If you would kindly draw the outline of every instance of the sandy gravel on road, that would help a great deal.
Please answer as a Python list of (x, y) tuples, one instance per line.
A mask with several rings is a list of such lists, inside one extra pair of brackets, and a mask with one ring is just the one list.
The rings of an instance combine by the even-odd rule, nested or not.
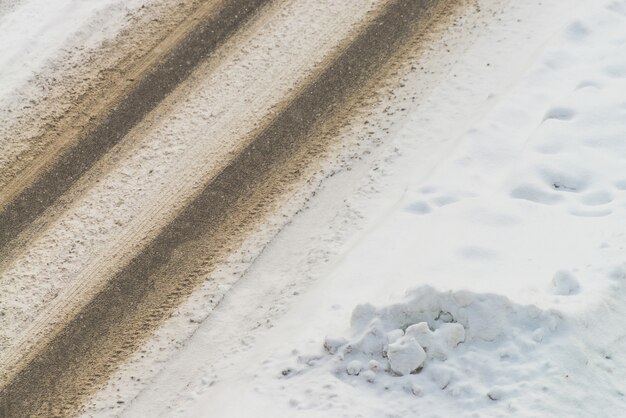
[[(103, 177), (54, 224), (2, 273), (0, 304), (7, 314), (0, 318), (3, 348), (16, 344), (15, 335), (24, 334), (24, 326), (32, 321), (50, 300), (56, 300), (55, 307), (64, 305), (59, 293), (93, 280), (108, 268), (114, 268), (114, 262), (129, 256), (128, 249), (135, 248), (176, 212), (193, 193), (241, 144), (238, 140), (254, 129), (260, 120), (259, 115), (270, 115), (272, 110), (331, 50), (331, 46), (344, 36), (351, 26), (367, 14), (368, 9), (356, 4), (350, 5), (294, 2), (272, 10), (236, 42), (237, 52), (214, 69), (213, 61), (196, 71), (197, 85), (184, 88), (165, 107), (176, 106), (167, 115), (155, 114), (133, 132), (128, 148), (117, 151), (109, 173)], [(264, 21), (271, 18), (274, 22), (272, 28), (264, 27)], [(199, 80), (207, 72), (208, 78)]]
[[(116, 352), (104, 361), (105, 374), (120, 361), (117, 353), (131, 350), (142, 333), (159, 324), (159, 312), (149, 312), (151, 304), (144, 302), (159, 291), (145, 291), (141, 278), (179, 294), (178, 285), (192, 289), (194, 281), (185, 274), (201, 275), (206, 265), (197, 265), (185, 252), (211, 258), (212, 251), (230, 252), (246, 230), (268, 212), (272, 204), (267, 196), (279, 196), (288, 188), (278, 174), (284, 174), (290, 186), (319, 154), (331, 137), (316, 137), (301, 150), (289, 143), (292, 134), (294, 143), (302, 142), (312, 129), (329, 117), (333, 124), (346, 125), (347, 110), (336, 107), (351, 99), (353, 90), (366, 84), (368, 72), (353, 69), (362, 67), (377, 70), (386, 57), (380, 39), (396, 42), (405, 35), (394, 35), (392, 25), (366, 24), (384, 15), (387, 23), (405, 21), (395, 32), (411, 34), (417, 24), (399, 13), (410, 10), (407, 16), (417, 17), (418, 4), (402, 1), (373, 0), (351, 3), (284, 0), (261, 10), (256, 17), (201, 66), (83, 177), (24, 234), (28, 238), (0, 263), (0, 309), (6, 314), (0, 317), (0, 362), (8, 382), (16, 365), (28, 364), (24, 377), (20, 373), (15, 390), (22, 398), (28, 391), (20, 381), (36, 382), (38, 364), (53, 361), (52, 368), (84, 367), (92, 360), (83, 336), (100, 329), (82, 318), (107, 307), (100, 296), (112, 291), (138, 295), (119, 311), (131, 310), (135, 303), (149, 305), (137, 310), (137, 318), (147, 315), (139, 333), (112, 337), (122, 344), (105, 347)], [(189, 229), (197, 217), (210, 231), (193, 242), (176, 237)], [(62, 338), (68, 335), (68, 346), (74, 357), (87, 359), (79, 363), (65, 353), (52, 361)], [(84, 396), (99, 378), (82, 374), (86, 379), (76, 396)], [(225, 212), (234, 210), (219, 202), (226, 199), (243, 213), (214, 214), (216, 206)], [(294, 157), (294, 162), (266, 156), (271, 149), (288, 158)], [(246, 147), (249, 143), (264, 149), (255, 165), (255, 147)], [(268, 184), (253, 181), (255, 167)], [(242, 190), (229, 191), (219, 187), (238, 187), (237, 178), (241, 176)], [(30, 360), (40, 349), (42, 355), (36, 362)], [(228, 164), (244, 168), (241, 175)], [(78, 336), (73, 329), (89, 328)], [(342, 114), (342, 121), (327, 112)], [(182, 265), (169, 265), (170, 257)], [(45, 372), (44, 382), (55, 374)], [(111, 322), (102, 325), (108, 334)], [(179, 303), (179, 296), (165, 302)], [(242, 205), (240, 196), (250, 200)], [(134, 332), (129, 324), (124, 332)], [(46, 386), (39, 382), (30, 386)]]
[[(186, 30), (184, 20), (198, 10), (200, 4), (210, 5), (217, 3), (197, 0), (179, 0), (175, 9), (168, 0), (137, 0), (129, 1), (109, 0), (98, 5), (74, 5), (72, 0), (67, 0), (65, 5), (73, 14), (63, 10), (64, 4), (53, 4), (41, 0), (19, 1), (0, 18), (0, 33), (8, 40), (0, 50), (4, 53), (3, 69), (7, 74), (0, 82), (0, 147), (0, 186), (4, 189), (0, 197), (0, 207), (4, 206), (9, 198), (8, 187), (14, 182), (23, 183), (35, 166), (41, 165), (43, 160), (54, 155), (54, 149), (70, 141), (86, 129), (91, 129), (104, 114), (98, 113), (106, 108), (106, 103), (119, 97), (131, 88), (136, 80), (163, 52), (159, 45), (165, 46), (175, 30)], [(57, 23), (68, 19), (72, 21), (71, 27)], [(24, 22), (30, 22), (29, 27), (23, 27)]]
[[(14, 364), (38, 336), (44, 335), (51, 325), (80, 302), (79, 294), (96, 289), (120, 264), (130, 259), (228, 159), (242, 144), (242, 140), (277, 110), (283, 100), (296, 92), (297, 88), (351, 31), (355, 24), (364, 20), (381, 2), (348, 3), (288, 1), (264, 12), (253, 25), (226, 45), (218, 61), (211, 61), (197, 70), (190, 83), (180, 88), (164, 106), (131, 133), (129, 140), (102, 162), (75, 192), (84, 191), (69, 208), (64, 206), (62, 215), (32, 242), (27, 249), (4, 267), (0, 284), (0, 306), (5, 314), (0, 320), (3, 365)], [(269, 18), (273, 25), (264, 24)]]

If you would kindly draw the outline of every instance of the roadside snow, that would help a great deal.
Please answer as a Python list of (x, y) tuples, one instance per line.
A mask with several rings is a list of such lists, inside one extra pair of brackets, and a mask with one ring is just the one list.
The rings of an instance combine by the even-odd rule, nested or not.
[[(621, 328), (624, 308), (618, 306), (625, 295), (623, 247), (626, 243), (622, 221), (626, 207), (625, 167), (626, 153), (626, 54), (626, 1), (612, 1), (605, 5), (591, 4), (552, 41), (506, 96), (480, 121), (464, 134), (457, 148), (424, 180), (410, 180), (398, 205), (358, 245), (331, 277), (345, 286), (363, 284), (377, 302), (391, 290), (427, 283), (445, 291), (422, 286), (408, 292), (406, 301), (376, 308), (369, 304), (356, 306), (352, 314), (352, 325), (346, 341), (332, 337), (326, 344), (327, 354), (299, 354), (281, 376), (266, 387), (256, 386), (263, 398), (280, 395), (295, 410), (325, 411), (338, 416), (621, 416), (626, 409), (624, 363), (626, 329)], [(416, 137), (414, 125), (405, 127), (405, 150)]]
[[(93, 89), (97, 80), (104, 79), (103, 72), (115, 59), (115, 55), (105, 51), (108, 45), (120, 40), (128, 25), (140, 18), (149, 18), (148, 7), (163, 3), (159, 0), (9, 0), (0, 0), (0, 187), (5, 187), (43, 147), (50, 145), (41, 135), (56, 124), (72, 103)], [(120, 50), (115, 53), (123, 54)]]
[[(329, 355), (313, 356), (299, 356), (294, 368), (283, 369), (283, 383), (297, 402), (297, 408), (329, 409), (319, 403), (319, 399), (332, 399), (338, 385), (344, 384), (394, 403), (404, 417), (409, 412), (413, 415), (423, 412), (424, 405), (414, 397), (452, 399), (456, 403), (475, 412), (490, 406), (492, 401), (520, 398), (529, 387), (546, 371), (546, 359), (550, 358), (551, 350), (563, 348), (563, 339), (553, 335), (561, 322), (560, 314), (553, 311), (543, 311), (533, 305), (519, 306), (502, 296), (491, 294), (477, 294), (467, 291), (441, 292), (425, 285), (409, 292), (404, 302), (390, 305), (378, 309), (369, 304), (359, 305), (352, 311), (351, 340), (327, 338), (324, 345)], [(382, 401), (379, 406), (368, 412), (369, 416), (380, 416), (395, 410)], [(311, 381), (328, 381), (328, 375), (334, 375), (338, 382), (317, 387), (309, 385)], [(308, 387), (309, 391), (300, 392), (301, 385)], [(549, 345), (539, 343), (549, 340)]]
[[(171, 357), (126, 410), (126, 416), (314, 417), (499, 416), (621, 416), (626, 408), (626, 330), (621, 326), (626, 310), (622, 300), (626, 295), (626, 236), (622, 221), (626, 207), (626, 99), (626, 0), (602, 3), (592, 1), (543, 3), (511, 2), (498, 13), (501, 3), (480, 2), (483, 12), (497, 10), (482, 35), (466, 48), (441, 82), (395, 133), (387, 155), (330, 179), (309, 205), (275, 240), (241, 280), (235, 284), (180, 351)], [(123, 382), (110, 390), (127, 391)]]
[(0, 108), (6, 110), (23, 98), (20, 92), (32, 78), (54, 58), (59, 57), (70, 49), (85, 50), (99, 46), (104, 40), (112, 38), (123, 26), (127, 14), (149, 2), (149, 0), (101, 0), (97, 1), (71, 0), (24, 0), (0, 3), (0, 70)]

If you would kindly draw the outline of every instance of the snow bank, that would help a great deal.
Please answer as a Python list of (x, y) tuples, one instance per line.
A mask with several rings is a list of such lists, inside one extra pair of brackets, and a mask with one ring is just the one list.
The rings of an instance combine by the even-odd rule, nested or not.
[(477, 397), (493, 401), (503, 398), (509, 393), (523, 390), (524, 366), (516, 371), (512, 364), (531, 363), (537, 362), (536, 348), (547, 341), (557, 332), (561, 319), (560, 313), (552, 310), (542, 310), (533, 305), (525, 306), (517, 305), (504, 297), (492, 294), (478, 294), (466, 291), (438, 291), (427, 285), (408, 292), (405, 301), (378, 308), (370, 304), (358, 305), (353, 312), (351, 322), (351, 333), (349, 337), (327, 337), (324, 343), (326, 355), (313, 357), (303, 356), (298, 358), (298, 366), (282, 372), (288, 378), (295, 376), (301, 380), (309, 372), (318, 368), (325, 369), (341, 381), (350, 385), (367, 387), (371, 390), (415, 397), (431, 391), (444, 391), (457, 398), (468, 401)]

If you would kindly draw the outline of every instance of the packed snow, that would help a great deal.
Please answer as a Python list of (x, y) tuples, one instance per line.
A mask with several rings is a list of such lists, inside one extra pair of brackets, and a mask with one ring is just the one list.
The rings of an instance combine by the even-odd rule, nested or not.
[[(414, 398), (427, 397), (451, 398), (469, 411), (478, 412), (489, 407), (492, 401), (517, 398), (532, 386), (538, 384), (537, 371), (546, 370), (546, 355), (549, 350), (565, 346), (562, 333), (558, 333), (561, 317), (557, 311), (543, 311), (534, 305), (524, 306), (517, 305), (503, 296), (491, 294), (477, 294), (467, 291), (441, 292), (427, 285), (408, 292), (405, 301), (378, 308), (370, 304), (358, 305), (353, 311), (349, 338), (327, 337), (324, 344), (327, 354), (319, 356), (299, 356), (294, 366), (282, 371), (285, 388), (304, 386), (311, 380), (328, 381), (328, 376), (334, 376), (339, 382), (331, 382), (295, 397), (293, 403), (299, 408), (334, 409), (338, 405), (319, 403), (320, 399), (334, 399), (337, 384), (346, 384), (385, 399), (394, 396), (394, 404), (402, 405), (405, 414), (419, 415), (425, 406)], [(388, 409), (384, 403), (371, 412), (374, 416), (384, 415)], [(511, 401), (506, 407), (513, 412), (517, 406)]]
[[(173, 355), (128, 407), (127, 416), (401, 417), (498, 416), (623, 416), (626, 409), (626, 329), (622, 327), (626, 292), (626, 233), (622, 222), (626, 209), (626, 0), (550, 2), (546, 5), (510, 3), (486, 37), (477, 39), (447, 72), (448, 79), (431, 93), (394, 133), (386, 155), (363, 163), (369, 171), (337, 175), (275, 240), (177, 354)], [(357, 182), (356, 191), (345, 184)]]

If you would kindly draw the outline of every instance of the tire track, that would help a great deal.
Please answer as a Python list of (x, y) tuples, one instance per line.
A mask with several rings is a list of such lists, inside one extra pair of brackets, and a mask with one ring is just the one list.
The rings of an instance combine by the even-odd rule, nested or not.
[[(120, 146), (108, 154), (67, 193), (36, 222), (52, 221), (32, 241), (20, 236), (19, 243), (29, 243), (23, 252), (7, 260), (5, 269), (0, 271), (0, 307), (8, 314), (0, 317), (0, 365), (15, 363), (21, 356), (16, 347), (28, 352), (38, 335), (46, 336), (51, 323), (74, 309), (75, 303), (95, 293), (115, 271), (132, 259), (236, 153), (249, 142), (257, 129), (275, 116), (287, 97), (323, 66), (352, 35), (355, 25), (361, 25), (373, 10), (385, 3), (378, 1), (366, 8), (352, 5), (336, 5), (327, 0), (319, 6), (300, 0), (273, 3), (221, 48), (218, 60), (209, 60), (197, 70), (189, 81), (175, 91), (153, 112), (133, 130)], [(29, 228), (28, 233), (33, 235), (37, 228)], [(275, 47), (277, 41), (283, 40), (280, 48)]]
[(63, 150), (57, 150), (60, 154), (50, 153), (27, 173), (23, 173), (15, 183), (6, 187), (0, 195), (0, 254), (5, 253), (10, 243), (63, 194), (108, 151), (122, 140), (131, 129), (135, 126), (189, 76), (199, 63), (206, 59), (270, 0), (229, 0), (218, 3), (210, 0), (186, 22), (185, 26), (191, 22), (195, 25), (187, 32), (184, 27), (181, 33), (174, 33), (174, 39), (168, 39), (165, 48), (173, 44), (171, 49), (162, 55), (157, 52), (158, 61), (153, 66), (126, 96), (109, 104), (111, 108), (104, 110), (105, 117), (100, 124)]
[(176, 216), (140, 254), (114, 276), (103, 289), (53, 335), (49, 343), (32, 356), (26, 364), (15, 364), (19, 369), (2, 387), (0, 398), (0, 416), (67, 415), (76, 411), (84, 400), (138, 345), (202, 280), (204, 272), (221, 259), (269, 210), (285, 185), (296, 180), (301, 169), (311, 163), (323, 142), (319, 138), (321, 125), (347, 116), (344, 107), (383, 66), (404, 41), (422, 27), (421, 23), (438, 2), (434, 0), (392, 0), (325, 69), (299, 90), (296, 95), (270, 123)]

